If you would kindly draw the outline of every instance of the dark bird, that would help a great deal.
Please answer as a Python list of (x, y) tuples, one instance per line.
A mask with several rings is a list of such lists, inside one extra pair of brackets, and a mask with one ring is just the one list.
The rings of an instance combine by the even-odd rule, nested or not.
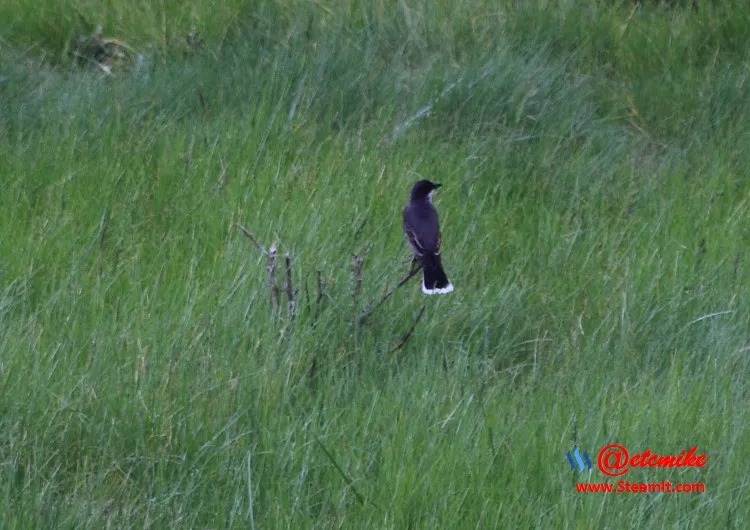
[(453, 287), (442, 267), (440, 254), (441, 248), (441, 233), (439, 225), (438, 214), (432, 203), (432, 198), (434, 191), (442, 185), (433, 183), (427, 180), (420, 180), (412, 187), (410, 202), (404, 209), (403, 220), (404, 229), (414, 253), (414, 259), (421, 263), (423, 271), (423, 292), (428, 295), (449, 293), (453, 291)]

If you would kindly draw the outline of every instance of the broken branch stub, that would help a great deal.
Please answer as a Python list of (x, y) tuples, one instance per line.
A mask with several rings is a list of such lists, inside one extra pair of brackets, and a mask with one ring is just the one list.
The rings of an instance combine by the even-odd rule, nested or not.
[(359, 256), (355, 254), (353, 257), (353, 272), (354, 282), (352, 295), (355, 302), (359, 295), (361, 290), (362, 280), (362, 268), (364, 260)]
[(279, 288), (276, 279), (276, 273), (277, 263), (276, 259), (277, 249), (275, 241), (268, 251), (269, 260), (268, 263), (269, 283), (269, 287), (271, 299), (271, 306), (273, 311), (276, 312), (279, 306)]
[(292, 273), (291, 258), (289, 253), (287, 252), (285, 256), (286, 272), (286, 292), (288, 300), (288, 305), (290, 317), (294, 319), (296, 312), (296, 305), (293, 287), (292, 282)]

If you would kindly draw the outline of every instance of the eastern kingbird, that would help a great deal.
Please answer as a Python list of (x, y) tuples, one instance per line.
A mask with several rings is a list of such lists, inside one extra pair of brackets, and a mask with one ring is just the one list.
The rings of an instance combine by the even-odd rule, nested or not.
[(436, 189), (442, 185), (425, 180), (420, 180), (412, 187), (410, 202), (404, 209), (403, 220), (404, 229), (414, 253), (414, 259), (419, 261), (422, 265), (423, 271), (423, 292), (428, 295), (449, 293), (453, 291), (453, 287), (442, 267), (440, 255), (441, 245), (441, 236), (437, 211), (432, 204), (432, 196)]

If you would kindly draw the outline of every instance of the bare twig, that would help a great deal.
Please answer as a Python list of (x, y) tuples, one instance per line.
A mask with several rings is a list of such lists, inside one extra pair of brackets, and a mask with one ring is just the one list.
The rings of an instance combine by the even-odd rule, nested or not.
[(246, 228), (240, 223), (236, 223), (238, 228), (243, 234), (249, 238), (260, 252), (267, 256), (269, 255), (269, 253), (264, 246), (260, 244), (255, 235)]
[(291, 258), (289, 253), (287, 252), (285, 256), (286, 272), (286, 292), (288, 300), (289, 313), (291, 318), (295, 318), (296, 308), (295, 295), (293, 290), (292, 281), (292, 273)]
[(404, 285), (420, 271), (422, 265), (415, 259), (412, 263), (412, 268), (409, 274), (398, 283), (397, 286), (392, 289), (385, 294), (378, 303), (377, 303), (360, 316), (357, 320), (359, 324), (363, 323), (369, 316), (392, 296), (396, 290)]
[(322, 276), (321, 271), (317, 271), (317, 275), (318, 295), (316, 301), (316, 320), (319, 315), (320, 311), (320, 305), (323, 295)]
[(311, 364), (310, 368), (309, 373), (308, 373), (311, 385), (315, 386), (316, 381), (317, 365), (317, 359), (315, 355), (314, 354)]
[(199, 99), (200, 105), (204, 112), (207, 110), (204, 96), (203, 92), (201, 88), (197, 88), (197, 92)]
[(353, 274), (354, 280), (353, 293), (352, 295), (355, 302), (359, 295), (361, 290), (362, 280), (362, 267), (364, 260), (359, 256), (355, 254), (353, 257)]
[(367, 216), (362, 222), (359, 227), (355, 232), (353, 239), (356, 242), (361, 234), (368, 220)]
[(320, 304), (323, 300), (323, 298), (328, 298), (328, 302), (333, 301), (333, 298), (331, 298), (331, 295), (326, 292), (325, 287), (323, 280), (323, 274), (318, 270), (318, 297), (315, 303), (315, 319), (320, 315)]
[(422, 317), (426, 308), (426, 304), (423, 304), (421, 309), (414, 322), (410, 328), (403, 336), (399, 342), (391, 351), (392, 354), (399, 350), (405, 346)]
[(277, 250), (275, 241), (270, 248), (268, 253), (269, 259), (268, 265), (269, 281), (269, 288), (271, 296), (271, 305), (274, 312), (278, 311), (279, 303), (279, 288), (276, 281), (276, 269), (277, 265), (276, 260), (276, 256)]
[(303, 297), (305, 301), (305, 309), (307, 314), (309, 315), (310, 313), (310, 299), (308, 283), (308, 277), (306, 274), (304, 277), (304, 295)]
[(381, 509), (371, 501), (366, 499), (357, 489), (354, 481), (343, 469), (336, 460), (331, 452), (326, 447), (320, 439), (313, 433), (315, 439), (329, 460), (350, 488), (358, 502), (363, 506), (368, 503), (379, 509)]
[(398, 287), (400, 287), (411, 279), (422, 267), (421, 263), (416, 256), (414, 256), (411, 263), (411, 267), (409, 275), (403, 279), (399, 282)]

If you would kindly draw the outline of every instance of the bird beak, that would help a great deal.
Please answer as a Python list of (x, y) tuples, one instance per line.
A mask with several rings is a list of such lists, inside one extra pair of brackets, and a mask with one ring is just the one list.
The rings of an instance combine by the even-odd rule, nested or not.
[(435, 185), (435, 188), (438, 188), (442, 186), (442, 184), (438, 183), (433, 184)]

